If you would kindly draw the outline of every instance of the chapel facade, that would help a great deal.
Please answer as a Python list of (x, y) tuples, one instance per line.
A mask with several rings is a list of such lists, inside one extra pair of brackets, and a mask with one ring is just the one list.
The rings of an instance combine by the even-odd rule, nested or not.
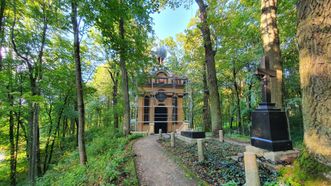
[(161, 128), (163, 133), (175, 132), (177, 130), (183, 128), (184, 118), (184, 97), (186, 94), (185, 90), (185, 86), (187, 83), (187, 77), (180, 77), (171, 73), (170, 71), (163, 67), (162, 67), (155, 70), (150, 73), (148, 79), (142, 87), (140, 87), (138, 98), (138, 104), (136, 130), (138, 131), (152, 133), (158, 133)]

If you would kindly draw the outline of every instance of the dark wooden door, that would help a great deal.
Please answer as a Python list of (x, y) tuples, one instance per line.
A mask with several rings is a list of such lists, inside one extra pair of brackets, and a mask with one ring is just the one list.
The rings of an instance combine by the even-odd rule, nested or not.
[(163, 133), (167, 133), (167, 121), (168, 117), (167, 112), (167, 108), (165, 107), (157, 107), (155, 108), (154, 121), (155, 125), (154, 129), (155, 131), (153, 132), (158, 133), (159, 133), (159, 128), (160, 130), (161, 128)]

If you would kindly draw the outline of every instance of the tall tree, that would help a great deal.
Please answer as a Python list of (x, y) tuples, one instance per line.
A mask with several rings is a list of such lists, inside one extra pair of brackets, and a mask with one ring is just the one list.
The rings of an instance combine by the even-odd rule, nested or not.
[[(99, 1), (92, 1), (90, 7), (94, 9), (90, 14), (91, 20), (93, 20), (101, 32), (104, 39), (104, 43), (108, 46), (113, 55), (114, 61), (119, 61), (118, 64), (120, 68), (122, 81), (121, 92), (123, 95), (124, 100), (123, 104), (124, 110), (122, 121), (123, 132), (126, 136), (130, 130), (130, 110), (129, 87), (129, 78), (128, 73), (132, 70), (137, 71), (139, 67), (146, 62), (146, 50), (149, 44), (149, 39), (148, 34), (151, 30), (150, 23), (151, 25), (151, 19), (149, 14), (155, 10), (154, 2), (134, 0), (132, 1), (123, 0), (111, 1), (112, 0), (103, 1), (97, 0)], [(131, 65), (128, 65), (129, 61)]]
[(120, 41), (119, 54), (120, 60), (119, 64), (121, 72), (122, 84), (122, 89), (124, 100), (124, 106), (123, 121), (122, 126), (123, 124), (123, 131), (125, 135), (128, 135), (130, 130), (130, 106), (129, 89), (129, 85), (128, 74), (126, 64), (127, 55), (126, 51), (127, 47), (124, 45), (126, 45), (125, 38), (124, 17), (120, 17), (119, 22), (119, 30), (121, 42)]
[(2, 52), (2, 45), (4, 38), (4, 28), (5, 18), (4, 14), (6, 5), (6, 0), (1, 0), (0, 5), (0, 71), (2, 70), (2, 66), (3, 66), (2, 62), (3, 58), (2, 54), (1, 50)]
[[(32, 185), (34, 185), (36, 179), (41, 173), (40, 153), (39, 130), (39, 124), (40, 106), (38, 98), (41, 95), (39, 82), (42, 80), (43, 61), (45, 46), (46, 46), (48, 25), (47, 13), (49, 6), (46, 2), (42, 2), (36, 5), (41, 7), (35, 11), (36, 14), (32, 15), (31, 21), (32, 25), (37, 22), (35, 33), (31, 34), (34, 38), (26, 38), (22, 36), (23, 32), (15, 32), (16, 22), (20, 23), (18, 19), (17, 4), (20, 3), (20, 11), (22, 11), (22, 6), (21, 2), (14, 1), (14, 19), (12, 24), (11, 33), (11, 40), (13, 49), (18, 57), (24, 62), (27, 67), (29, 74), (30, 88), (33, 99), (29, 100), (29, 107), (30, 112), (29, 121), (29, 138), (28, 142), (29, 166), (29, 180)], [(16, 35), (20, 36), (18, 40), (25, 43), (21, 43), (18, 47), (16, 40)], [(32, 28), (30, 27), (30, 32), (33, 32)], [(20, 25), (20, 29), (25, 26)]]
[(262, 10), (260, 25), (261, 33), (263, 44), (264, 51), (265, 55), (269, 56), (271, 66), (276, 72), (276, 78), (272, 78), (271, 83), (271, 88), (272, 94), (271, 101), (275, 103), (278, 108), (283, 108), (283, 98), (282, 87), (283, 81), (282, 83), (283, 76), (281, 59), (281, 55), (279, 35), (279, 31), (277, 25), (277, 0), (261, 0), (261, 12)]
[(16, 150), (17, 146), (15, 146), (15, 142), (14, 138), (15, 136), (14, 111), (14, 105), (13, 86), (14, 81), (13, 76), (13, 69), (12, 60), (11, 58), (8, 62), (8, 66), (7, 68), (9, 81), (8, 82), (7, 88), (8, 92), (8, 102), (10, 107), (9, 110), (9, 131), (10, 151), (10, 181), (12, 186), (16, 185)]
[(206, 64), (204, 62), (203, 67), (203, 91), (204, 89), (203, 96), (203, 120), (205, 131), (207, 132), (211, 131), (210, 111), (209, 100), (209, 93), (208, 89), (207, 80)]
[(196, 0), (197, 5), (198, 4), (199, 8), (201, 24), (199, 27), (202, 33), (203, 41), (204, 39), (205, 56), (205, 60), (207, 72), (207, 81), (209, 93), (210, 109), (212, 127), (212, 131), (214, 135), (218, 135), (218, 130), (222, 128), (221, 114), (220, 99), (217, 82), (215, 63), (215, 56), (216, 52), (213, 48), (213, 44), (212, 43), (210, 30), (208, 22), (207, 13), (207, 6), (204, 2), (203, 0)]
[(331, 30), (330, 26), (331, 16), (331, 0), (326, 0), (322, 1), (316, 0), (300, 0), (298, 6), (298, 20), (297, 37), (299, 45), (300, 71), (300, 75), (302, 94), (302, 100), (304, 128), (304, 142), (309, 151), (315, 156), (317, 160), (326, 164), (331, 165), (331, 139), (330, 141), (331, 132), (330, 128), (331, 124), (330, 114), (331, 106), (331, 51)]
[(84, 104), (83, 91), (81, 65), (80, 51), (79, 30), (79, 26), (77, 20), (78, 15), (77, 12), (78, 4), (77, 0), (72, 0), (71, 3), (72, 12), (71, 13), (71, 18), (73, 29), (74, 37), (74, 41), (73, 45), (74, 51), (73, 53), (75, 62), (76, 83), (77, 99), (78, 111), (79, 115), (78, 122), (78, 146), (80, 158), (80, 164), (86, 164), (87, 160), (87, 158), (85, 146), (84, 131), (85, 123), (85, 111)]
[(241, 108), (240, 101), (241, 103), (240, 96), (240, 86), (237, 81), (238, 69), (237, 71), (236, 65), (236, 61), (234, 61), (238, 59), (233, 58), (235, 59), (230, 60), (232, 61), (231, 64), (233, 79), (233, 84), (234, 94), (236, 105), (237, 116), (237, 120), (239, 132), (243, 134), (244, 133), (243, 129), (244, 127), (242, 125)]
[(116, 72), (112, 72), (109, 68), (108, 71), (110, 76), (113, 83), (112, 90), (112, 106), (113, 110), (114, 128), (117, 129), (118, 129), (119, 123), (119, 118), (117, 109), (116, 109), (118, 105), (118, 79), (119, 73), (116, 69), (116, 66), (115, 68), (114, 67), (115, 71)]

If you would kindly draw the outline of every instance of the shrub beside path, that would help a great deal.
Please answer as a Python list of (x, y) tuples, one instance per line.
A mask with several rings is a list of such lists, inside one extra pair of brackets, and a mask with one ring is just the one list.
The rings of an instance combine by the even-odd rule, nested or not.
[(184, 171), (171, 159), (165, 154), (164, 150), (157, 141), (158, 137), (157, 135), (153, 135), (142, 138), (135, 142), (134, 147), (134, 151), (137, 156), (136, 159), (137, 172), (138, 174), (140, 185), (144, 185), (153, 186), (155, 185), (160, 186), (170, 186), (174, 185), (179, 186), (193, 186), (197, 185), (195, 180), (186, 177)]

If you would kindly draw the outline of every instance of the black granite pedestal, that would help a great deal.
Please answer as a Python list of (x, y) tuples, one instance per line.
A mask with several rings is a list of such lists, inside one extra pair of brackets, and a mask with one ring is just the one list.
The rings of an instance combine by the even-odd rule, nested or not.
[(275, 108), (275, 103), (261, 103), (257, 109), (252, 113), (251, 141), (252, 146), (253, 146), (271, 151), (281, 151), (292, 150), (292, 143), (289, 136), (288, 121), (285, 113), (279, 109)]
[(198, 138), (205, 138), (205, 132), (191, 131), (181, 131), (181, 135), (189, 138), (195, 138), (193, 139)]

